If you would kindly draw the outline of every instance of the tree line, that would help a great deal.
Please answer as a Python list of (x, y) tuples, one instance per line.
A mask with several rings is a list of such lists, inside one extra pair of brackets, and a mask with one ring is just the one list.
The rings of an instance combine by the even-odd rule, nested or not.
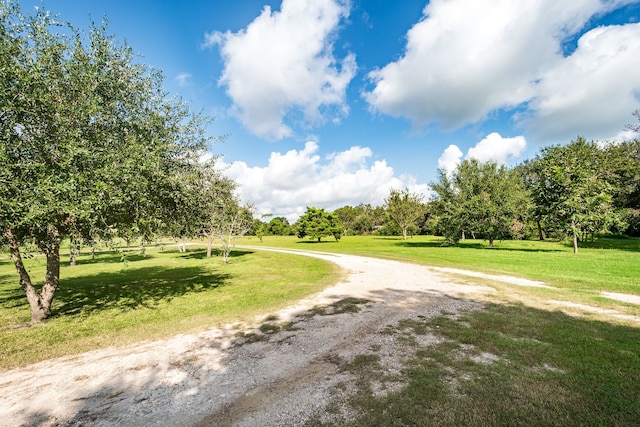
[[(533, 158), (511, 168), (492, 162), (480, 162), (475, 159), (464, 160), (452, 171), (439, 170), (437, 180), (430, 185), (433, 191), (431, 199), (425, 202), (421, 195), (405, 190), (392, 189), (383, 206), (360, 205), (340, 207), (330, 214), (338, 220), (341, 235), (363, 235), (370, 234), (393, 235), (429, 234), (443, 236), (446, 243), (454, 244), (468, 237), (486, 239), (492, 248), (497, 239), (523, 239), (570, 238), (575, 252), (578, 252), (578, 242), (593, 238), (598, 233), (622, 234), (640, 237), (640, 139), (618, 143), (589, 142), (580, 136), (568, 144), (545, 147)], [(268, 224), (257, 224), (268, 234), (298, 234), (299, 224), (289, 225), (285, 218), (275, 218)], [(301, 218), (306, 224), (311, 218), (306, 214)], [(629, 125), (629, 129), (637, 131), (640, 125)], [(335, 230), (325, 233), (322, 237), (336, 234)], [(276, 222), (287, 227), (272, 228)], [(640, 120), (640, 113), (634, 113)]]

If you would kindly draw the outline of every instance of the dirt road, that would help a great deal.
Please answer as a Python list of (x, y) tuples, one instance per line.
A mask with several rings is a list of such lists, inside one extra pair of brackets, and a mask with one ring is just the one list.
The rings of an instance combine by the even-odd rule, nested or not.
[[(135, 346), (103, 349), (75, 356), (51, 360), (0, 374), (0, 425), (7, 426), (164, 426), (187, 425), (215, 426), (302, 425), (311, 418), (326, 420), (336, 416), (349, 417), (347, 405), (343, 405), (349, 393), (350, 374), (340, 367), (358, 355), (374, 352), (380, 356), (380, 363), (389, 371), (400, 369), (406, 351), (391, 335), (379, 333), (386, 327), (410, 316), (435, 316), (444, 311), (450, 313), (482, 307), (473, 296), (494, 291), (491, 287), (459, 284), (447, 277), (443, 271), (411, 264), (346, 255), (307, 252), (302, 254), (334, 262), (348, 272), (345, 280), (279, 313), (266, 323), (274, 327), (263, 329), (268, 333), (238, 337), (236, 328), (215, 329), (196, 335), (180, 335), (168, 340), (144, 343)], [(486, 276), (495, 280), (514, 281), (521, 285), (539, 286), (543, 284), (500, 276)], [(308, 311), (314, 307), (329, 305), (351, 297), (350, 304)], [(379, 384), (381, 393), (400, 385)], [(330, 412), (325, 409), (330, 402), (334, 406)], [(264, 319), (256, 319), (256, 325), (264, 324)]]

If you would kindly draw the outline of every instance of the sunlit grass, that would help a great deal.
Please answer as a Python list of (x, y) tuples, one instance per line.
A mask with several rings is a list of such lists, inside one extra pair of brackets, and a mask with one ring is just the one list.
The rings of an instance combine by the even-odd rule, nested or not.
[[(640, 351), (640, 329), (571, 317), (558, 312), (541, 311), (519, 305), (489, 304), (482, 309), (455, 316), (445, 314), (431, 319), (416, 317), (388, 327), (387, 331), (398, 336), (432, 335), (431, 345), (421, 345), (415, 340), (405, 341), (410, 357), (402, 374), (385, 377), (385, 370), (375, 364), (362, 365), (356, 372), (359, 386), (350, 403), (360, 416), (344, 425), (357, 426), (423, 425), (436, 426), (580, 426), (593, 425), (622, 426), (636, 425), (640, 417), (640, 371), (637, 364)], [(377, 398), (371, 394), (370, 385), (374, 380), (378, 383), (403, 381), (407, 386)]]
[[(172, 250), (149, 250), (144, 257), (133, 251), (124, 263), (118, 254), (106, 253), (98, 255), (93, 262), (88, 255), (81, 256), (76, 267), (62, 266), (61, 285), (53, 304), (53, 316), (43, 324), (32, 328), (23, 327), (29, 319), (29, 309), (10, 260), (5, 255), (0, 262), (0, 370), (63, 355), (78, 353), (92, 349), (172, 336), (178, 333), (194, 332), (229, 323), (252, 321), (255, 316), (275, 311), (318, 291), (335, 282), (340, 273), (332, 264), (315, 259), (268, 252), (235, 251), (228, 266), (222, 266), (220, 257), (206, 258), (204, 249), (191, 249), (185, 255)], [(44, 277), (44, 260), (36, 258), (26, 261), (35, 281)]]
[[(496, 291), (483, 297), (484, 308), (455, 315), (446, 314), (430, 319), (418, 316), (385, 328), (385, 332), (403, 337), (431, 334), (437, 338), (431, 346), (419, 344), (425, 340), (405, 339), (407, 361), (402, 372), (387, 378), (376, 348), (344, 363), (343, 369), (357, 376), (356, 393), (350, 403), (358, 416), (340, 424), (362, 426), (413, 425), (475, 426), (549, 425), (568, 426), (593, 425), (634, 425), (640, 417), (640, 371), (637, 367), (640, 350), (640, 328), (636, 322), (615, 321), (609, 316), (569, 316), (549, 300), (571, 301), (638, 317), (639, 306), (600, 297), (601, 290), (640, 295), (640, 239), (600, 239), (584, 245), (576, 256), (568, 245), (552, 241), (496, 242), (496, 249), (488, 249), (485, 241), (468, 240), (454, 247), (442, 247), (439, 238), (419, 236), (406, 241), (395, 237), (345, 237), (339, 242), (312, 243), (292, 237), (244, 238), (245, 245), (339, 252), (515, 276), (543, 281), (554, 289), (521, 287), (485, 279), (453, 274), (452, 280), (492, 286)], [(168, 249), (148, 251), (144, 257), (132, 251), (123, 263), (119, 254), (104, 253), (92, 262), (87, 254), (80, 258), (78, 267), (62, 267), (62, 285), (54, 304), (55, 315), (40, 327), (20, 328), (28, 319), (28, 308), (9, 257), (0, 257), (0, 370), (60, 355), (202, 330), (211, 326), (255, 320), (256, 316), (269, 314), (336, 281), (341, 273), (329, 264), (316, 259), (248, 249), (237, 250), (226, 268), (219, 258), (205, 259), (204, 250), (193, 247), (185, 255)], [(387, 381), (406, 384), (384, 395), (373, 395), (371, 384)], [(272, 334), (285, 327), (273, 316), (259, 328), (262, 334)], [(28, 259), (26, 264), (36, 278), (43, 277), (44, 264), (41, 258)], [(320, 308), (315, 308), (309, 315), (327, 314)]]
[(242, 244), (347, 253), (412, 262), (427, 265), (467, 269), (495, 274), (508, 274), (545, 282), (552, 286), (574, 290), (619, 292), (640, 295), (640, 239), (598, 239), (593, 243), (585, 243), (578, 254), (573, 254), (571, 247), (561, 242), (553, 241), (496, 241), (494, 249), (489, 249), (486, 241), (468, 239), (455, 246), (442, 246), (442, 238), (430, 236), (415, 236), (404, 241), (399, 237), (365, 236), (347, 236), (336, 242), (331, 239), (318, 243), (298, 239), (292, 236), (266, 236), (261, 243), (257, 238), (244, 238)]

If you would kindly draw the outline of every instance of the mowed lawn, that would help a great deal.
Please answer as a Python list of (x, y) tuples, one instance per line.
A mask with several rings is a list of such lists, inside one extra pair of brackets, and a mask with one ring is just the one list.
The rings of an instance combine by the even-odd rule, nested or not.
[(244, 238), (241, 242), (247, 245), (280, 247), (296, 249), (346, 253), (412, 262), (425, 265), (458, 268), (497, 274), (505, 274), (547, 282), (550, 286), (585, 291), (604, 291), (640, 294), (640, 239), (634, 238), (621, 239), (601, 238), (593, 242), (581, 243), (579, 254), (573, 254), (571, 246), (557, 241), (496, 241), (494, 249), (488, 249), (488, 241), (467, 239), (454, 246), (443, 246), (442, 238), (433, 236), (413, 236), (404, 241), (401, 237), (367, 236), (345, 236), (338, 242), (328, 237), (319, 243), (290, 236), (266, 236), (261, 241), (255, 237)]
[[(602, 291), (640, 296), (640, 239), (600, 239), (583, 245), (578, 255), (562, 242), (512, 241), (496, 242), (496, 249), (488, 249), (485, 241), (468, 240), (455, 247), (441, 247), (441, 238), (418, 236), (405, 241), (392, 237), (346, 237), (338, 243), (331, 240), (318, 244), (286, 237), (265, 237), (260, 244), (257, 239), (245, 239), (247, 244), (309, 249), (380, 257), (428, 265), (466, 269), (501, 275), (512, 275), (544, 282), (553, 289), (515, 286), (456, 274), (456, 280), (480, 283), (496, 288), (496, 293), (488, 297), (482, 309), (465, 313), (445, 313), (431, 319), (413, 316), (397, 324), (390, 324), (382, 331), (405, 345), (407, 359), (399, 373), (384, 367), (384, 356), (375, 348), (344, 364), (343, 369), (357, 376), (356, 394), (348, 401), (358, 417), (343, 420), (337, 425), (354, 426), (633, 426), (640, 424), (640, 305), (602, 297)], [(323, 425), (318, 419), (309, 425)]]
[[(640, 239), (600, 239), (584, 245), (576, 256), (563, 242), (513, 241), (496, 242), (496, 249), (488, 249), (486, 241), (468, 240), (455, 247), (442, 247), (439, 237), (416, 236), (406, 241), (395, 237), (348, 237), (315, 243), (290, 237), (266, 237), (261, 240), (255, 237), (242, 239), (244, 245), (338, 252), (400, 260), (426, 265), (458, 268), (544, 281), (550, 288), (530, 288), (456, 274), (454, 279), (491, 286), (497, 291), (483, 298), (483, 309), (460, 313), (444, 313), (434, 318), (415, 316), (381, 330), (405, 347), (402, 368), (389, 371), (383, 364), (384, 357), (375, 346), (355, 359), (342, 361), (340, 369), (356, 375), (355, 391), (347, 403), (356, 416), (343, 419), (338, 425), (367, 426), (478, 426), (605, 426), (640, 425), (640, 305), (604, 297), (602, 291), (640, 296)], [(204, 258), (204, 250), (192, 245), (186, 255), (169, 248), (129, 253), (125, 262), (115, 253), (102, 253), (94, 260), (83, 254), (77, 267), (63, 266), (61, 287), (54, 303), (55, 315), (39, 327), (25, 328), (29, 310), (8, 255), (0, 258), (0, 369), (8, 369), (56, 356), (202, 330), (212, 326), (253, 320), (259, 315), (267, 315), (337, 281), (342, 273), (330, 264), (316, 259), (238, 247), (226, 268), (219, 257)], [(43, 259), (36, 257), (25, 261), (35, 279), (43, 278)], [(327, 425), (315, 418), (308, 425)]]
[[(261, 251), (234, 251), (228, 265), (223, 267), (221, 257), (206, 258), (205, 249), (190, 247), (187, 253), (179, 253), (172, 246), (162, 250), (147, 250), (144, 256), (138, 251), (130, 251), (125, 260), (117, 253), (100, 253), (93, 261), (89, 255), (81, 255), (76, 266), (71, 268), (66, 261), (61, 268), (61, 283), (53, 303), (53, 316), (42, 324), (31, 328), (23, 327), (29, 320), (29, 308), (11, 260), (6, 253), (0, 259), (0, 371), (58, 356), (73, 354), (97, 348), (168, 337), (180, 333), (194, 332), (229, 323), (253, 322), (256, 316), (273, 312), (312, 294), (337, 281), (341, 272), (332, 264), (312, 258)], [(24, 261), (35, 283), (44, 279), (45, 259), (37, 256)]]

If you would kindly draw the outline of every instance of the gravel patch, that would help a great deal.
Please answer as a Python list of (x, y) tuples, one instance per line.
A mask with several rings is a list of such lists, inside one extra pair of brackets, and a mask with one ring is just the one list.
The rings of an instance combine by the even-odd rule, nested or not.
[[(342, 368), (360, 354), (376, 354), (382, 369), (389, 373), (398, 372), (408, 352), (404, 344), (382, 330), (406, 318), (420, 316), (431, 318), (444, 312), (453, 313), (481, 308), (481, 303), (474, 301), (474, 296), (495, 291), (492, 287), (457, 284), (436, 269), (399, 262), (338, 254), (303, 253), (336, 263), (348, 272), (345, 280), (280, 312), (270, 323), (292, 322), (292, 326), (279, 331), (261, 334), (258, 328), (266, 319), (256, 319), (255, 330), (245, 330), (244, 337), (239, 337), (237, 327), (230, 326), (193, 335), (180, 335), (166, 340), (102, 349), (74, 356), (49, 360), (23, 368), (0, 373), (0, 410), (3, 426), (37, 425), (42, 426), (254, 426), (258, 425), (281, 426), (303, 425), (313, 419), (326, 421), (347, 419), (351, 416), (346, 403), (352, 391), (353, 375)], [(333, 304), (345, 298), (359, 298), (358, 311), (323, 315), (313, 307)], [(377, 385), (376, 393), (384, 393), (402, 385), (390, 383)], [(259, 340), (248, 340), (246, 332), (254, 332)], [(281, 252), (302, 253), (295, 251), (277, 250)], [(492, 357), (484, 355), (489, 363)]]

